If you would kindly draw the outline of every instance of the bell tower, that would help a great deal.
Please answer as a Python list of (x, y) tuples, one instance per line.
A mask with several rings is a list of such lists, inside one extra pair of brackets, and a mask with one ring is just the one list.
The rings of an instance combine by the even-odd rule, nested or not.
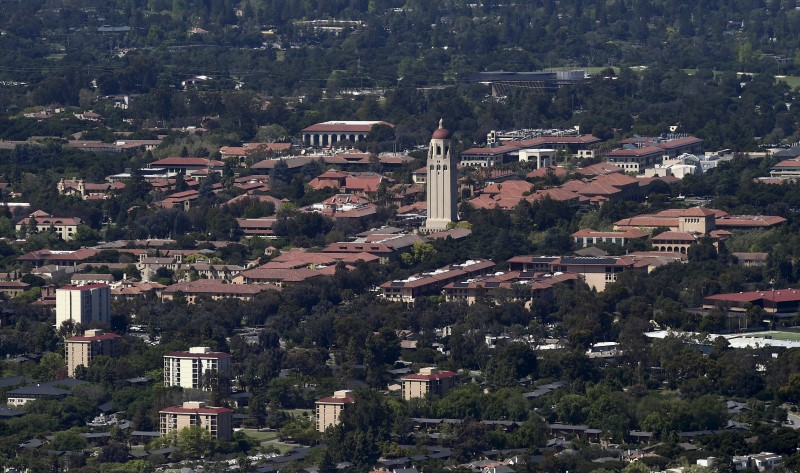
[(432, 133), (427, 161), (427, 217), (424, 230), (428, 232), (445, 230), (449, 223), (457, 221), (457, 176), (456, 163), (452, 154), (451, 139), (451, 132), (443, 127), (443, 118), (439, 123), (439, 128)]

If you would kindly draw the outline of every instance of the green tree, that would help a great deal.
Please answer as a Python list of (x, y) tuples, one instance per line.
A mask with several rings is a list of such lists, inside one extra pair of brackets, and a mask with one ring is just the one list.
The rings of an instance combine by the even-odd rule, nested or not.
[(87, 447), (87, 440), (77, 432), (72, 431), (56, 432), (50, 446), (53, 450), (64, 451), (81, 451)]
[(176, 445), (186, 457), (195, 459), (199, 458), (203, 458), (211, 454), (214, 449), (214, 441), (209, 432), (199, 425), (194, 425), (182, 428), (177, 432)]

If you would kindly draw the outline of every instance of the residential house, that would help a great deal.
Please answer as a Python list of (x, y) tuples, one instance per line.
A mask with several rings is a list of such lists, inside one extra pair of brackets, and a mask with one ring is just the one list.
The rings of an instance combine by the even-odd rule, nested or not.
[(5, 299), (8, 299), (18, 297), (30, 288), (30, 285), (21, 281), (0, 281), (0, 291)]

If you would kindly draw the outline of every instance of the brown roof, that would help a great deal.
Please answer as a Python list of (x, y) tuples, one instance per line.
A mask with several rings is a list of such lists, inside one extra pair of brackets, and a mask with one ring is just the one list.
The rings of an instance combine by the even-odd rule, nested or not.
[(213, 160), (205, 158), (189, 157), (167, 157), (150, 163), (150, 167), (171, 166), (179, 166), (202, 167), (220, 167), (225, 166), (223, 162), (217, 160)]
[(652, 238), (652, 242), (663, 241), (671, 241), (694, 242), (697, 240), (697, 236), (688, 232), (684, 232), (666, 231)]
[(312, 125), (302, 130), (302, 132), (358, 132), (367, 133), (371, 131), (372, 126), (380, 124), (393, 127), (393, 125), (387, 122), (379, 121), (358, 121), (342, 122), (330, 121)]
[(199, 280), (177, 283), (169, 286), (164, 290), (164, 294), (173, 294), (178, 292), (182, 292), (190, 294), (231, 295), (242, 296), (253, 296), (265, 290), (280, 290), (278, 286), (265, 285), (229, 284), (225, 283), (221, 280), (203, 279), (197, 279)]
[[(238, 273), (248, 279), (287, 282), (300, 282), (320, 276), (319, 271), (304, 268), (290, 269), (271, 268), (263, 266)], [(254, 287), (259, 287), (262, 285), (258, 285)]]
[(301, 167), (315, 160), (315, 158), (310, 156), (299, 156), (301, 157), (296, 157), (280, 159), (266, 159), (252, 165), (250, 169), (257, 170), (272, 170), (278, 162), (282, 161), (287, 165), (289, 169), (293, 169)]
[(716, 218), (716, 227), (739, 228), (763, 228), (775, 226), (786, 222), (787, 221), (784, 217), (774, 216), (734, 215), (726, 215), (728, 216)]
[(117, 334), (111, 333), (104, 333), (100, 335), (90, 336), (77, 336), (69, 338), (64, 341), (69, 342), (91, 342), (96, 341), (111, 340), (116, 339), (121, 337)]

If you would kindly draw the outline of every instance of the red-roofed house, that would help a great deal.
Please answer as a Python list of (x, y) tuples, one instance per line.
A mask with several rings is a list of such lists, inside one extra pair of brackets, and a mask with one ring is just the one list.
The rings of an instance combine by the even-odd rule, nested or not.
[(76, 217), (55, 217), (41, 210), (37, 210), (26, 218), (21, 219), (15, 226), (17, 233), (24, 231), (36, 233), (52, 228), (59, 237), (65, 241), (73, 239), (77, 231), (77, 227), (83, 223), (81, 219)]
[(214, 439), (219, 438), (230, 440), (232, 436), (232, 409), (220, 407), (207, 407), (204, 402), (194, 401), (186, 401), (179, 407), (169, 407), (160, 411), (160, 433), (162, 437), (192, 426), (199, 426), (208, 432)]
[(424, 398), (430, 393), (442, 398), (455, 386), (457, 379), (457, 373), (450, 371), (441, 371), (437, 368), (433, 367), (427, 367), (421, 369), (418, 374), (407, 375), (401, 379), (402, 383), (402, 398), (408, 401), (414, 398)]
[(318, 432), (324, 432), (329, 427), (335, 426), (339, 424), (341, 414), (348, 406), (356, 401), (353, 392), (348, 390), (340, 390), (334, 392), (333, 396), (320, 399), (315, 402), (316, 425)]

